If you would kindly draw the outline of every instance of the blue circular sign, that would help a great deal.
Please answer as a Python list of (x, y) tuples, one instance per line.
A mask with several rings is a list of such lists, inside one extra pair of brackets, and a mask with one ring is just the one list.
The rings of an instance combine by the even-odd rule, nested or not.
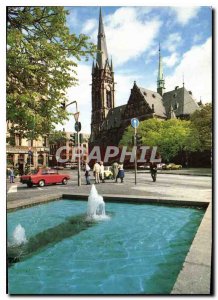
[(137, 128), (139, 125), (139, 120), (137, 118), (133, 118), (132, 120), (131, 118), (131, 125), (133, 128)]

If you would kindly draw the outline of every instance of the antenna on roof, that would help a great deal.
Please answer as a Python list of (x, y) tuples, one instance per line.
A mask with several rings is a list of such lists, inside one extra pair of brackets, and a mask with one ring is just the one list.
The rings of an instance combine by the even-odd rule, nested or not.
[(183, 89), (184, 87), (184, 72), (183, 74)]

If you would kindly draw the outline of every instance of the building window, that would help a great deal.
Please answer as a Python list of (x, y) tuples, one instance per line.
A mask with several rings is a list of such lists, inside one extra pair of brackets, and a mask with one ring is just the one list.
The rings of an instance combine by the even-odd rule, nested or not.
[(108, 108), (111, 108), (111, 92), (110, 91), (106, 91), (106, 95), (107, 105)]
[(22, 144), (22, 139), (20, 135), (15, 135), (15, 145), (17, 146), (21, 146)]
[(13, 166), (14, 162), (13, 159), (13, 154), (7, 154), (7, 166)]
[(46, 147), (47, 145), (47, 138), (45, 137), (43, 137), (43, 146)]
[(43, 155), (41, 154), (39, 155), (38, 156), (38, 163), (39, 165), (43, 165)]

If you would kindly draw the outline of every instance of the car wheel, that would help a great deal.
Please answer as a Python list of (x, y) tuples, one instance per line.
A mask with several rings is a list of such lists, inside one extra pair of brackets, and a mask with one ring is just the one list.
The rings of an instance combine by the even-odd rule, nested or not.
[(45, 181), (44, 180), (40, 180), (38, 184), (41, 188), (42, 187), (45, 185)]
[(67, 184), (67, 179), (65, 177), (62, 181), (62, 184), (65, 185)]
[(32, 183), (28, 183), (27, 186), (29, 188), (30, 188), (34, 185)]

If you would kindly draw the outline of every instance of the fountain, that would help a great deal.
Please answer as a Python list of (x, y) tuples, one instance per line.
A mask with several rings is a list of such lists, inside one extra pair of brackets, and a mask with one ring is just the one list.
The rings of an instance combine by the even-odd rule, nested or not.
[(32, 255), (39, 250), (44, 248), (52, 244), (59, 242), (64, 239), (74, 235), (78, 234), (82, 231), (87, 229), (91, 226), (95, 225), (97, 221), (103, 220), (110, 219), (105, 213), (105, 204), (103, 200), (103, 197), (99, 195), (94, 185), (92, 186), (90, 194), (88, 198), (87, 215), (83, 214), (72, 216), (62, 223), (38, 233), (37, 234), (26, 239), (25, 230), (19, 223), (13, 232), (13, 239), (12, 243), (9, 243), (7, 253), (9, 266), (12, 264), (25, 259)]
[(101, 220), (105, 220), (110, 218), (105, 214), (105, 204), (102, 196), (98, 194), (98, 193), (94, 184), (93, 184), (88, 198), (87, 213), (87, 219), (90, 220), (97, 220), (95, 221)]
[(18, 246), (22, 244), (25, 244), (27, 241), (26, 237), (25, 230), (21, 225), (22, 224), (18, 224), (15, 229), (13, 233), (13, 240), (12, 244)]

